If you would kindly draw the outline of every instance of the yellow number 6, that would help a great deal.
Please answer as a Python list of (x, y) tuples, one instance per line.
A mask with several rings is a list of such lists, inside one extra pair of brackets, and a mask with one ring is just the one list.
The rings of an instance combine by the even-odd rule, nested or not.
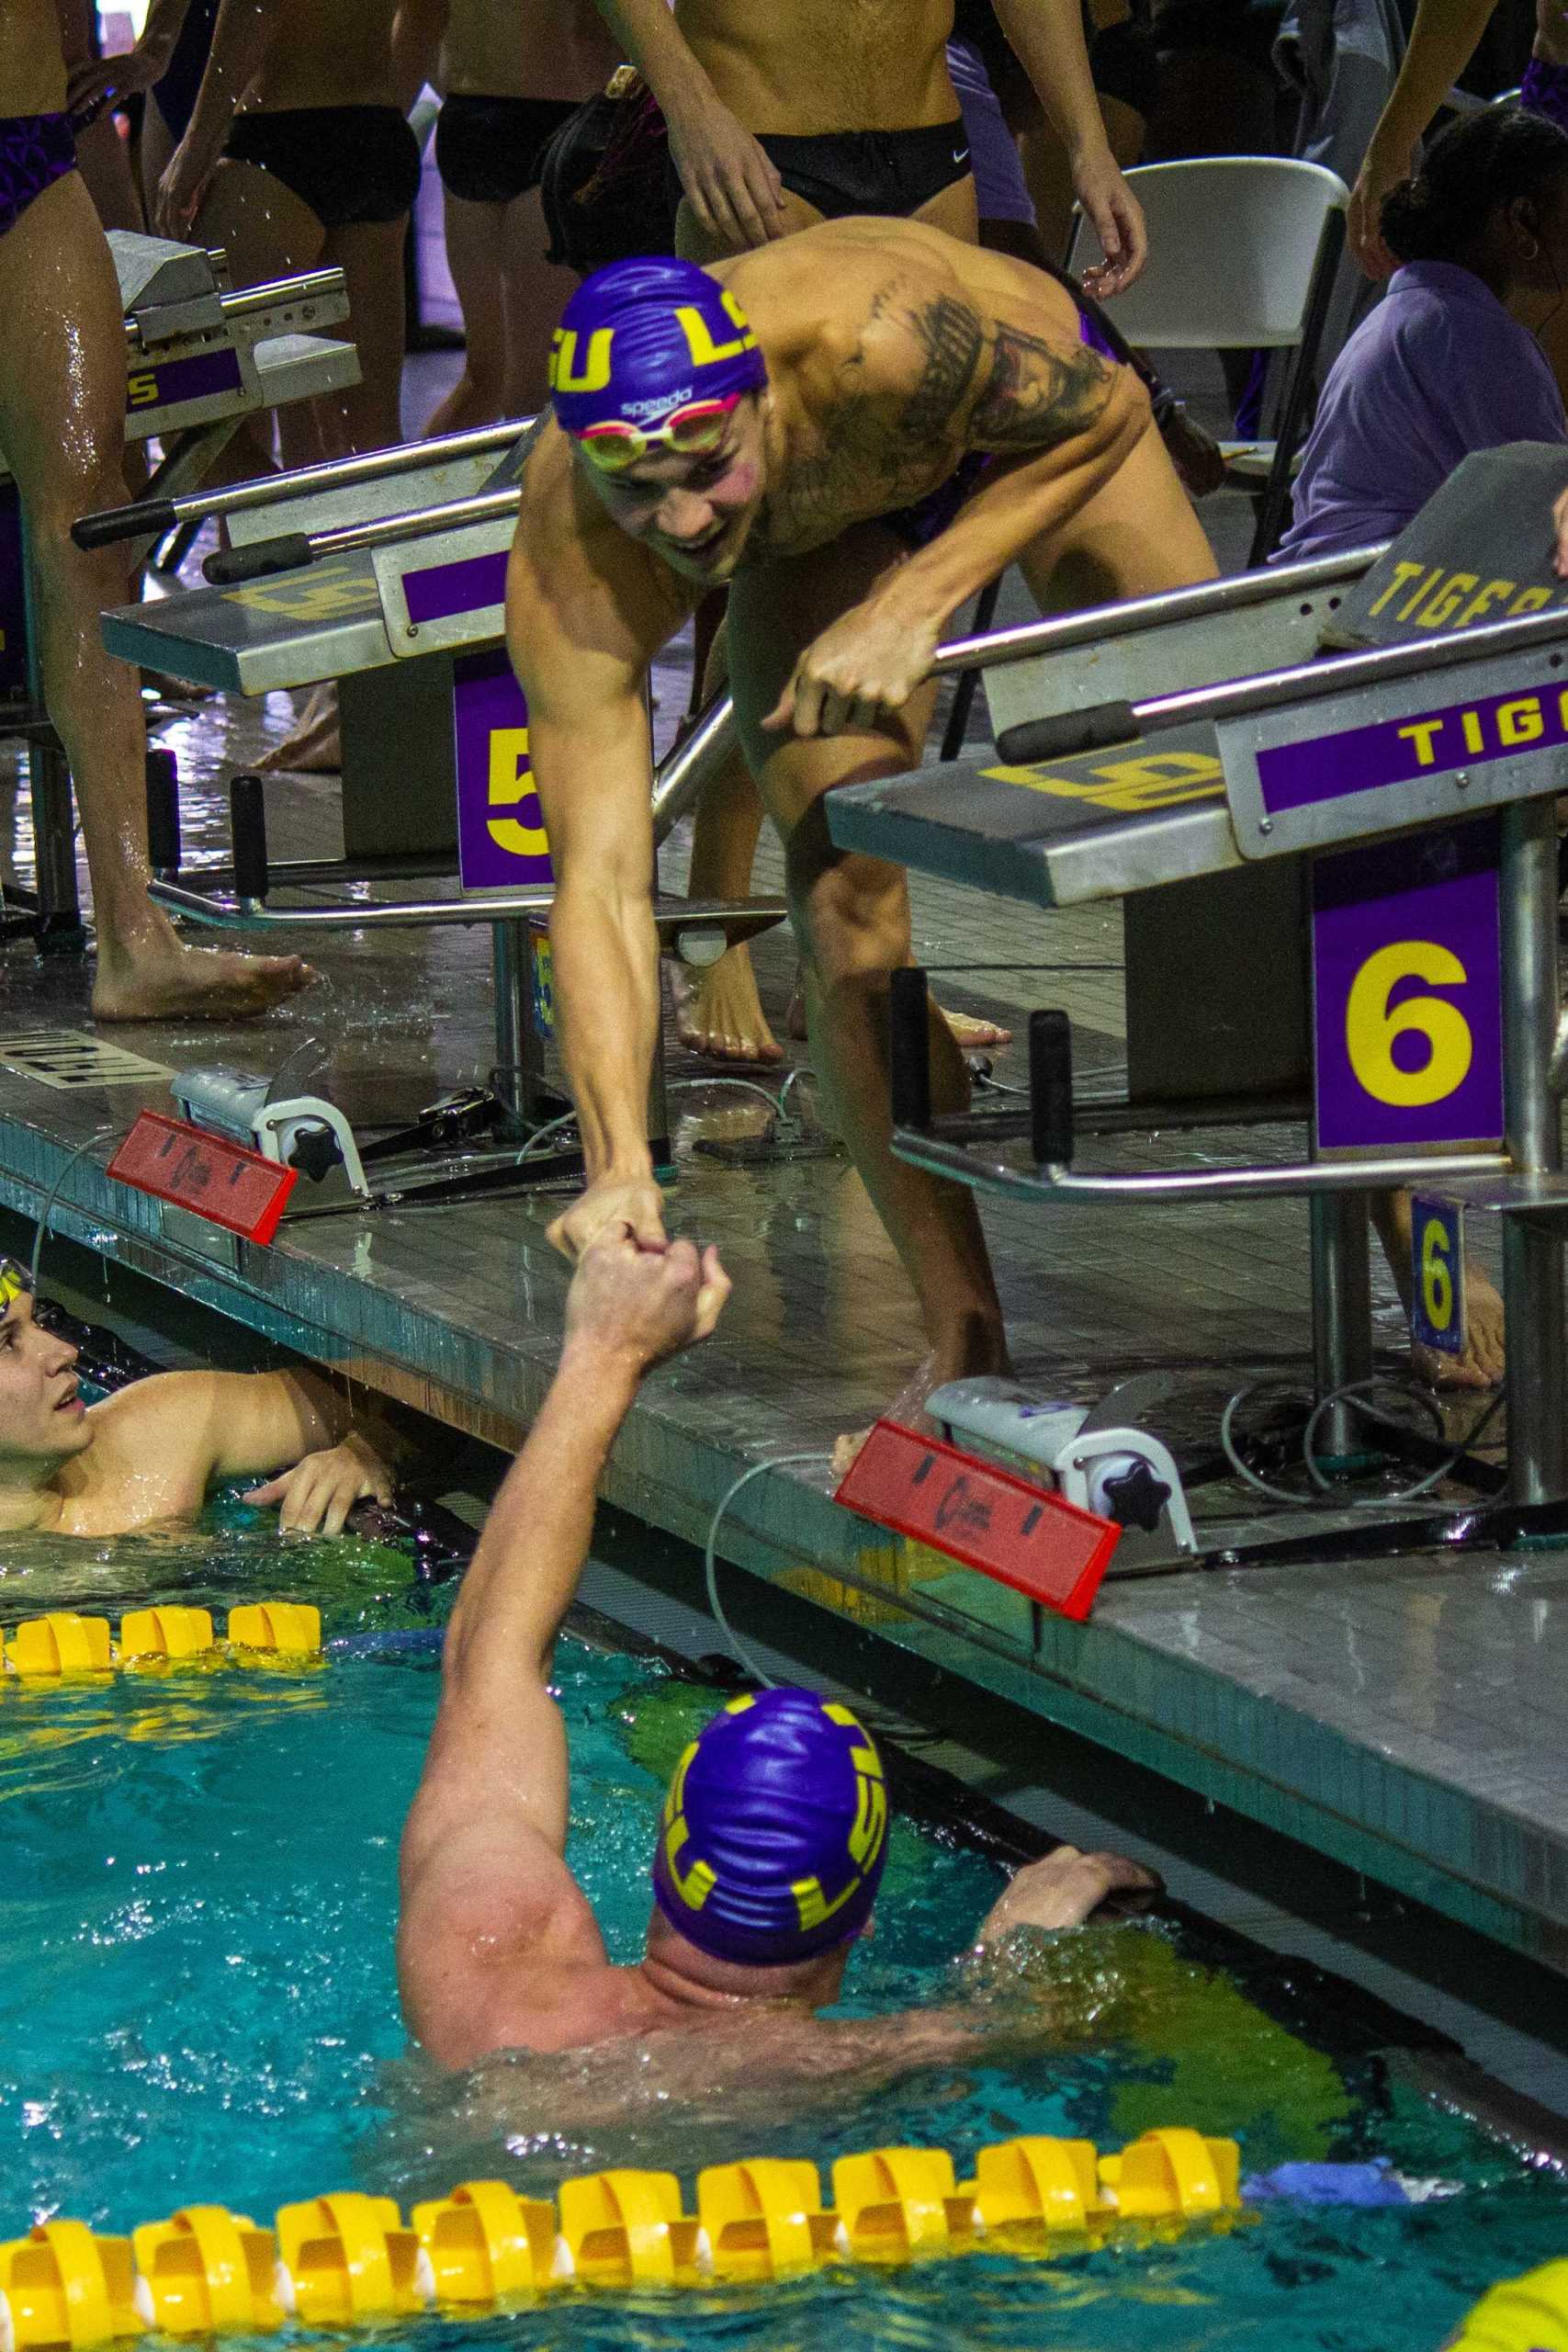
[(1454, 1283), (1449, 1258), (1449, 1237), (1443, 1224), (1436, 1217), (1427, 1220), (1422, 1232), (1420, 1264), (1424, 1308), (1427, 1322), (1436, 1331), (1449, 1329), (1454, 1307)]
[[(528, 772), (528, 732), (527, 728), (496, 729), (490, 737), (488, 784), (488, 806), (492, 809), (516, 806), (532, 788)], [(488, 820), (488, 831), (494, 843), (508, 854), (537, 858), (548, 854), (547, 837), (543, 827), (527, 827), (514, 818), (491, 816)]]
[[(1431, 1104), (1450, 1096), (1463, 1081), (1472, 1060), (1473, 1042), (1469, 1023), (1455, 1004), (1430, 995), (1410, 997), (1391, 1011), (1388, 1000), (1395, 983), (1410, 977), (1436, 985), (1459, 986), (1469, 978), (1465, 967), (1450, 950), (1435, 942), (1412, 940), (1393, 943), (1374, 953), (1358, 971), (1346, 1001), (1346, 1044), (1354, 1076), (1366, 1092), (1381, 1102), (1405, 1108)], [(1394, 1038), (1411, 1031), (1426, 1037), (1430, 1052), (1420, 1069), (1409, 1072), (1395, 1065), (1391, 1050)]]

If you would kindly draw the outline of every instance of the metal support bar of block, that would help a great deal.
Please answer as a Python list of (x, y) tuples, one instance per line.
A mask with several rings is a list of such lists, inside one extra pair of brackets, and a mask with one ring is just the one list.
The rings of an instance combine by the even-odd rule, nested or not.
[[(1562, 1166), (1560, 1104), (1550, 1090), (1550, 1072), (1558, 1012), (1556, 831), (1553, 802), (1537, 798), (1507, 808), (1502, 822), (1501, 888), (1505, 1111), (1506, 1142), (1511, 1164), (1521, 1172), (1555, 1172)], [(1530, 1505), (1568, 1496), (1568, 1351), (1565, 1348), (1563, 1243), (1558, 1221), (1513, 1216), (1505, 1221), (1503, 1244), (1507, 1344), (1507, 1428), (1513, 1498)]]
[[(1317, 1193), (1309, 1203), (1314, 1380), (1320, 1397), (1370, 1377), (1372, 1367), (1369, 1203), (1364, 1193)], [(1358, 1449), (1355, 1406), (1348, 1400), (1333, 1406), (1325, 1417), (1320, 1447), (1328, 1454), (1348, 1455)]]

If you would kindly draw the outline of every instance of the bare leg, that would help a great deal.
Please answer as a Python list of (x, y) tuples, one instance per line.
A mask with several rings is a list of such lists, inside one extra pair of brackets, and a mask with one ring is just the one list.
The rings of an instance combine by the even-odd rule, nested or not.
[(333, 429), (322, 424), (331, 454), (353, 455), (401, 442), (400, 387), (406, 341), (402, 248), (407, 226), (406, 213), (394, 221), (351, 226), (328, 232), (322, 250), (322, 264), (343, 267), (361, 370), (361, 382), (317, 403), (319, 411), (336, 416), (341, 448), (333, 447)]
[(69, 538), (69, 524), (82, 513), (118, 503), (123, 446), (124, 330), (115, 274), (90, 198), (78, 175), (69, 175), (46, 191), (0, 241), (0, 313), (8, 324), (0, 346), (0, 446), (21, 488), (39, 591), (39, 649), (46, 702), (68, 757), (80, 808), (92, 883), (98, 950), (93, 1009), (102, 1018), (230, 1015), (261, 1010), (300, 988), (310, 975), (299, 959), (209, 955), (186, 948), (147, 893), (145, 729), (136, 673), (104, 651), (98, 622), (101, 608), (123, 600), (124, 582), (117, 549), (85, 556)]
[(546, 259), (548, 243), (539, 192), (534, 188), (506, 207), (502, 224), (506, 370), (502, 415), (529, 415), (543, 408), (548, 397), (547, 367), (554, 334), (566, 302), (578, 283), (575, 272)]
[[(678, 977), (677, 1034), (685, 1048), (717, 1061), (777, 1064), (784, 1057), (762, 1012), (751, 958), (744, 945), (731, 948), (694, 983)], [(737, 754), (705, 790), (694, 817), (688, 890), (692, 898), (735, 899), (748, 894), (762, 818), (762, 801), (743, 756)], [(704, 705), (728, 684), (727, 623), (721, 623), (711, 642), (701, 693)]]
[[(897, 730), (807, 741), (762, 733), (759, 723), (780, 694), (799, 650), (866, 591), (897, 549), (887, 534), (868, 526), (809, 557), (742, 572), (731, 594), (731, 664), (743, 742), (759, 774), (764, 804), (785, 841), (792, 918), (805, 962), (813, 1060), (827, 1102), (918, 1295), (931, 1351), (922, 1374), (926, 1386), (969, 1373), (1005, 1370), (1007, 1360), (1000, 1309), (973, 1195), (896, 1159), (891, 1150), (887, 987), (892, 972), (911, 960), (907, 882), (901, 868), (837, 851), (828, 838), (822, 795), (835, 784), (900, 771), (917, 763), (935, 698), (930, 688), (912, 698)], [(946, 1023), (932, 1018), (932, 1102), (957, 1109), (967, 1096), (962, 1060)]]
[[(1416, 1376), (1435, 1388), (1490, 1389), (1500, 1385), (1506, 1369), (1504, 1304), (1496, 1288), (1472, 1260), (1467, 1259), (1465, 1269), (1466, 1324), (1465, 1345), (1461, 1354), (1450, 1355), (1411, 1342), (1412, 1367)], [(1408, 1317), (1412, 1303), (1412, 1194), (1405, 1190), (1372, 1196), (1371, 1214), (1401, 1299)]]
[(468, 201), (445, 189), (444, 218), (448, 265), (463, 314), (466, 354), (463, 374), (430, 419), (426, 434), (433, 436), (482, 425), (504, 415), (507, 344), (502, 260), (503, 206)]
[[(190, 234), (194, 242), (227, 252), (231, 277), (237, 288), (316, 267), (324, 258), (325, 235), (316, 213), (275, 175), (250, 164), (225, 159), (216, 169)], [(263, 475), (274, 467), (271, 418), (265, 416), (246, 420), (231, 442), (228, 456), (242, 468), (235, 480)], [(288, 454), (298, 463), (320, 452), (296, 446)], [(296, 438), (306, 428), (297, 424)]]
[(1019, 564), (1043, 614), (1075, 610), (1204, 581), (1218, 576), (1212, 548), (1158, 436), (1151, 426), (1110, 481), (1078, 513), (1061, 532), (1023, 550)]

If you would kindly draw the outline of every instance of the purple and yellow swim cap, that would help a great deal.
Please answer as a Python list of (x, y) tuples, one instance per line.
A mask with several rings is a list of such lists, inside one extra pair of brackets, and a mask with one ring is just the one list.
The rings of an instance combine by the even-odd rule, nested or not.
[(676, 1768), (663, 1811), (653, 1871), (655, 1898), (667, 1921), (710, 1956), (750, 1964), (780, 1965), (809, 1958), (856, 1936), (872, 1910), (886, 1858), (888, 1810), (881, 1759), (873, 1740), (849, 1709), (801, 1689), (783, 1688), (735, 1699), (706, 1724)]
[(651, 256), (615, 263), (591, 275), (570, 297), (554, 337), (548, 372), (555, 413), (563, 429), (573, 435), (607, 422), (653, 427), (676, 408), (762, 388), (767, 369), (753, 332), (737, 299), (705, 270), (685, 260)]

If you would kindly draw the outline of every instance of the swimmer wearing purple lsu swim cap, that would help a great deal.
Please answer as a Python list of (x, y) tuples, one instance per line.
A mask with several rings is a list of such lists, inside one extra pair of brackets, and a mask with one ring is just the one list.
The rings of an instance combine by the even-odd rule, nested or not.
[[(568, 1297), (562, 1361), (525, 1445), (501, 1488), (447, 1627), (437, 1722), (401, 1843), (398, 1966), (408, 2027), (439, 2064), (466, 2066), (492, 2050), (576, 2051), (620, 2040), (639, 2044), (626, 2076), (629, 2096), (660, 2098), (859, 2072), (878, 2077), (973, 2051), (975, 2015), (952, 2007), (829, 2020), (857, 1940), (868, 1931), (886, 1856), (891, 1824), (883, 1758), (852, 1707), (798, 1688), (769, 1689), (729, 1701), (680, 1758), (654, 1836), (653, 1901), (643, 1955), (627, 1964), (612, 1963), (590, 1902), (565, 1860), (571, 1799), (567, 1731), (550, 1685), (555, 1635), (576, 1594), (592, 1529), (594, 1492), (644, 1372), (711, 1332), (729, 1290), (716, 1252), (682, 1240), (650, 1252), (623, 1229), (601, 1233), (583, 1252)], [(1123, 1858), (1062, 1848), (1019, 1871), (980, 1925), (956, 1939), (973, 1948), (1017, 1927), (1067, 1928), (1086, 1919), (1112, 1891), (1145, 1893), (1157, 1882)], [(615, 1813), (578, 1830), (604, 1874), (623, 1868), (614, 1842), (627, 1799), (615, 1790)], [(563, 2127), (558, 2084), (550, 2118)]]
[(888, 1812), (882, 1761), (873, 1740), (849, 1708), (799, 1689), (781, 1688), (732, 1700), (688, 1747), (677, 1767), (664, 1807), (653, 1870), (655, 1899), (667, 1922), (699, 1949), (716, 1958), (769, 1966), (809, 1958), (855, 1940), (870, 1918), (886, 1859)]
[[(655, 256), (613, 264), (588, 277), (570, 300), (554, 337), (548, 374), (555, 418), (588, 463), (589, 479), (616, 521), (690, 577), (714, 582), (727, 576), (755, 507), (761, 456), (757, 395), (765, 394), (769, 373), (755, 333), (736, 295), (693, 262)], [(681, 480), (694, 464), (701, 469), (701, 499), (683, 502), (694, 528), (682, 530), (682, 490), (676, 490), (672, 529), (661, 527), (659, 511), (668, 501), (664, 471)]]

